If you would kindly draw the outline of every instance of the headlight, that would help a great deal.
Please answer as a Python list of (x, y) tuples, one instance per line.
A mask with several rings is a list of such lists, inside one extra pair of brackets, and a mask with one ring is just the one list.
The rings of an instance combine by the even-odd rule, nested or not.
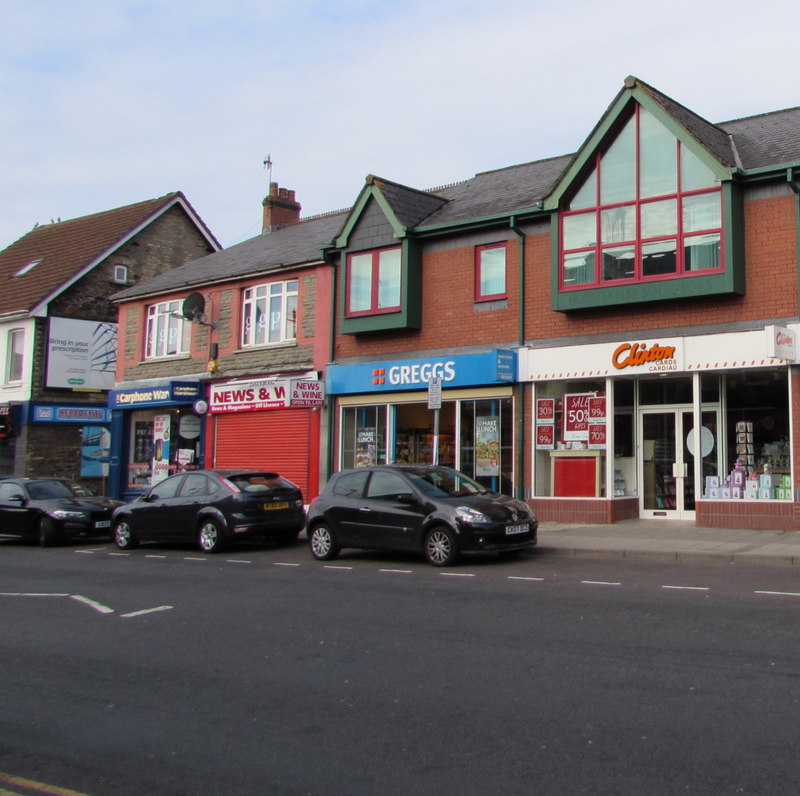
[(60, 510), (56, 510), (52, 512), (52, 517), (63, 520), (70, 519), (81, 520), (85, 520), (86, 516), (83, 512), (77, 511)]
[(465, 506), (461, 506), (456, 509), (456, 517), (463, 522), (474, 524), (486, 524), (491, 522), (490, 518), (481, 512), (473, 508)]

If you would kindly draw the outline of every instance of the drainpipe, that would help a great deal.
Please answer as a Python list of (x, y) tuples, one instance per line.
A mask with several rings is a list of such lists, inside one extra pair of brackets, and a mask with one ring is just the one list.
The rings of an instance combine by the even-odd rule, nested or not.
[(800, 303), (800, 178), (794, 175), (792, 168), (787, 168), (787, 181), (791, 189), (795, 193), (796, 221), (796, 243), (798, 271), (798, 300)]
[[(331, 287), (330, 323), (329, 334), (329, 364), (334, 363), (335, 353), (335, 345), (337, 289), (339, 274), (333, 258), (328, 253), (323, 251), (323, 260), (329, 264), (332, 270)], [(334, 408), (334, 400), (331, 396), (326, 394), (327, 430), (327, 444), (325, 462), (324, 483), (328, 480), (333, 472), (334, 446), (334, 421), (335, 417)]]
[[(525, 234), (518, 225), (516, 217), (512, 215), (509, 220), (510, 229), (519, 237), (519, 264), (518, 287), (519, 298), (518, 319), (518, 347), (522, 348), (525, 343)], [(525, 426), (524, 413), (525, 387), (518, 381), (514, 388), (517, 394), (518, 411), (517, 416), (517, 436), (518, 442), (516, 490), (516, 496), (520, 499), (524, 499), (525, 491), (524, 485), (525, 439)]]

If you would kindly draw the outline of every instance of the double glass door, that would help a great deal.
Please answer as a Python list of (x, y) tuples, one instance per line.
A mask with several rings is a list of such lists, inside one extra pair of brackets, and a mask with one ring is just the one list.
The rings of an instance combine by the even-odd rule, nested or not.
[(641, 409), (639, 428), (640, 432), (639, 449), (641, 516), (657, 518), (693, 519), (695, 508), (693, 421), (693, 409), (689, 406), (670, 408), (664, 407)]

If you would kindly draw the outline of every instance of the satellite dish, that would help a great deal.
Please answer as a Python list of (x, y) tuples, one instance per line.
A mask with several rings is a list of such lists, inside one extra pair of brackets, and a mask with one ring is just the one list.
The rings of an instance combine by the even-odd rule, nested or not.
[(205, 301), (202, 294), (195, 292), (187, 296), (182, 305), (182, 313), (183, 317), (190, 321), (197, 321), (201, 320), (204, 313)]

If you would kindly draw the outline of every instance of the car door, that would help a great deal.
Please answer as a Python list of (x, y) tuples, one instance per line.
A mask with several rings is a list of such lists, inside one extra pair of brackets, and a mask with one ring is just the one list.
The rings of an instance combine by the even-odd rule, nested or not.
[(25, 500), (19, 498), (25, 498), (25, 491), (22, 486), (14, 482), (5, 481), (0, 483), (0, 534), (9, 534), (17, 536), (25, 533), (29, 524), (28, 515), (30, 510), (25, 507)]
[(403, 550), (417, 550), (420, 544), (425, 510), (415, 491), (406, 478), (394, 471), (377, 469), (372, 472), (363, 500), (360, 505), (359, 520), (362, 536), (366, 546), (379, 548)]
[(360, 505), (370, 470), (364, 469), (341, 474), (333, 483), (331, 489), (331, 494), (324, 511), (325, 518), (330, 524), (336, 535), (338, 543), (343, 546), (360, 546), (364, 537), (361, 527)]
[(210, 496), (212, 490), (210, 480), (204, 473), (187, 473), (178, 494), (174, 499), (172, 507), (173, 514), (172, 520), (175, 530), (181, 537), (194, 539), (197, 522), (197, 517), (201, 509), (214, 499)]
[(162, 540), (182, 538), (179, 528), (176, 522), (179, 511), (179, 500), (177, 496), (184, 479), (185, 474), (179, 474), (165, 479), (153, 486), (146, 495), (137, 503), (131, 513), (131, 517), (134, 531), (140, 539)]

